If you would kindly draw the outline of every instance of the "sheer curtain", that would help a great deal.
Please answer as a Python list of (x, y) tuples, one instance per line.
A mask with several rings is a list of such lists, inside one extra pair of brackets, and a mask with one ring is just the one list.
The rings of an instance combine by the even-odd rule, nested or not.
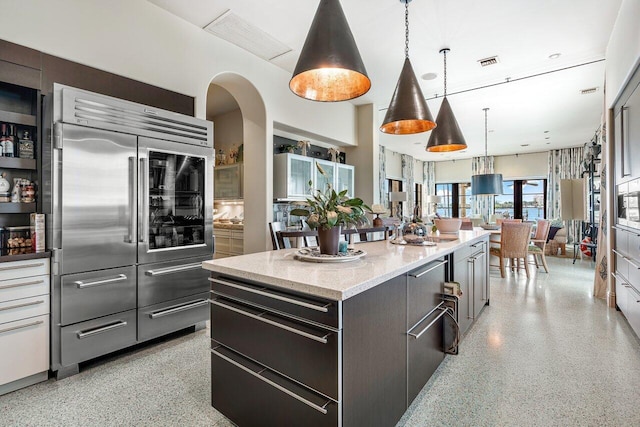
[(381, 204), (386, 208), (389, 204), (386, 182), (386, 160), (385, 147), (381, 145), (379, 147), (379, 204)]
[[(490, 218), (494, 211), (494, 195), (478, 195), (473, 196), (472, 215), (482, 217), (485, 222), (489, 222)], [(485, 165), (485, 156), (481, 157), (474, 157), (472, 160), (472, 175), (490, 173), (494, 172), (494, 156), (487, 156)]]
[[(577, 179), (582, 178), (582, 164), (584, 152), (583, 146), (549, 151), (548, 160), (548, 169), (549, 173), (548, 180), (547, 205), (547, 218), (552, 220), (561, 218), (560, 183), (561, 179)], [(581, 237), (581, 220), (566, 220), (568, 243), (572, 243)]]
[(402, 177), (405, 183), (405, 188), (403, 189), (407, 194), (407, 202), (403, 204), (404, 211), (403, 212), (403, 216), (411, 217), (413, 215), (414, 201), (414, 166), (413, 157), (409, 155), (403, 154), (401, 155), (402, 169)]

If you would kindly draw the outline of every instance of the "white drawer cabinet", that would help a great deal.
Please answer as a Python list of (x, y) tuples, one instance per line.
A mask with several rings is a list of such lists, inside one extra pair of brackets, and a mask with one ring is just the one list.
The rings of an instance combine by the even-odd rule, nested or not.
[(214, 259), (244, 254), (244, 234), (243, 230), (233, 229), (216, 229), (214, 226), (215, 246)]
[(0, 395), (47, 379), (49, 366), (50, 294), (49, 258), (33, 259), (0, 263), (0, 350)]

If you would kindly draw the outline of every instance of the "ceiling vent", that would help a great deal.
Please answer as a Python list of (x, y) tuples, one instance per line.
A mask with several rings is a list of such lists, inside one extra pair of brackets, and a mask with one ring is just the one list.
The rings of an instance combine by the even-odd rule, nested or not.
[(241, 18), (229, 9), (203, 28), (208, 32), (235, 45), (244, 49), (268, 61), (283, 55), (292, 49), (257, 27)]
[(484, 67), (497, 64), (499, 61), (497, 56), (492, 56), (494, 57), (485, 58), (477, 61), (482, 67)]
[(591, 87), (593, 88), (584, 89), (579, 92), (583, 95), (594, 93), (598, 90), (598, 87)]

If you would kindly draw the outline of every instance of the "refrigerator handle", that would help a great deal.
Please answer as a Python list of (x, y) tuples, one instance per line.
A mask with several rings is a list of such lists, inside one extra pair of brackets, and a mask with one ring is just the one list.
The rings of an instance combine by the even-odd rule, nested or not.
[(147, 230), (148, 212), (148, 200), (146, 200), (146, 178), (147, 174), (145, 164), (147, 159), (143, 158), (140, 158), (139, 173), (139, 196), (138, 196), (141, 201), (140, 206), (141, 208), (138, 216), (140, 219), (138, 231), (138, 240), (141, 244), (145, 242), (145, 235)]
[(128, 234), (127, 241), (129, 243), (135, 243), (135, 234), (137, 217), (135, 214), (136, 209), (135, 204), (137, 203), (136, 199), (135, 182), (135, 157), (129, 157), (129, 201), (130, 217)]

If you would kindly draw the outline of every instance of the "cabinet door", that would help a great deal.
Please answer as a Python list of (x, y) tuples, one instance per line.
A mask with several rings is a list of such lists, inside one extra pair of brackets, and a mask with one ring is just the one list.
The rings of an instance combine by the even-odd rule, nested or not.
[[(324, 191), (327, 189), (327, 184), (332, 185), (330, 186), (335, 187), (336, 172), (337, 164), (333, 162), (329, 161), (315, 159), (316, 166), (314, 173), (315, 173), (314, 186), (315, 190)], [(324, 174), (321, 173), (317, 165), (324, 171)]]
[(337, 193), (346, 189), (348, 197), (354, 197), (354, 166), (341, 164), (338, 164), (337, 166), (336, 189)]
[(467, 256), (456, 261), (454, 265), (454, 280), (459, 283), (462, 294), (459, 299), (458, 308), (458, 320), (461, 333), (465, 333), (470, 326), (473, 320), (471, 293), (470, 282), (471, 284), (470, 276), (472, 269), (469, 258)]
[(289, 155), (287, 168), (288, 172), (287, 181), (287, 197), (299, 197), (303, 198), (309, 196), (310, 190), (310, 183), (313, 177), (312, 173), (313, 163), (313, 159), (301, 156)]
[(626, 309), (624, 313), (630, 325), (637, 335), (640, 335), (640, 291), (636, 290), (636, 288), (632, 286), (628, 286), (626, 287), (628, 294), (627, 293)]
[(489, 299), (488, 298), (486, 272), (486, 253), (484, 249), (484, 243), (482, 243), (483, 250), (474, 254), (471, 258), (472, 262), (473, 273), (473, 317), (477, 318)]
[(214, 197), (216, 200), (221, 199), (240, 199), (243, 197), (242, 180), (242, 164), (234, 164), (236, 165), (222, 166), (217, 166), (214, 170)]
[(632, 178), (640, 176), (640, 89), (636, 88), (628, 100), (623, 107), (622, 111), (623, 133), (623, 164), (629, 166), (629, 174)]

